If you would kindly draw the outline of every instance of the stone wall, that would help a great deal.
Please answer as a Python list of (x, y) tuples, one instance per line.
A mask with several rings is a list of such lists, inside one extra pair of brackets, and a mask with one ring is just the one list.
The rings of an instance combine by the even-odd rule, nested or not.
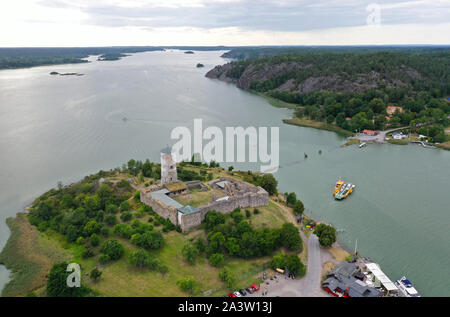
[(178, 211), (174, 207), (163, 204), (161, 201), (154, 199), (151, 196), (148, 192), (145, 193), (141, 192), (141, 202), (142, 202), (151, 207), (157, 214), (166, 219), (169, 219), (174, 225), (178, 225), (178, 218), (177, 220)]
[(152, 207), (155, 212), (162, 217), (170, 220), (175, 225), (179, 225), (183, 232), (199, 226), (204, 219), (207, 212), (213, 210), (224, 213), (229, 213), (237, 208), (241, 208), (267, 206), (269, 202), (269, 195), (263, 188), (254, 186), (229, 178), (221, 178), (221, 179), (213, 181), (209, 184), (213, 186), (216, 182), (226, 180), (233, 184), (236, 191), (233, 196), (229, 196), (228, 200), (215, 201), (203, 206), (199, 207), (200, 211), (199, 212), (186, 215), (179, 212), (174, 207), (168, 206), (157, 200), (152, 198), (148, 193), (141, 193), (141, 201), (146, 204)]

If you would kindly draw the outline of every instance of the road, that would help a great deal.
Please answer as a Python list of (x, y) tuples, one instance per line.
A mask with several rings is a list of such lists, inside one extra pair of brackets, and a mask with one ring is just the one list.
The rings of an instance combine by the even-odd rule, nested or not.
[(395, 131), (409, 128), (409, 126), (405, 126), (405, 127), (396, 128), (382, 131), (379, 131), (377, 135), (373, 136), (362, 134), (364, 133), (360, 133), (356, 136), (352, 138), (357, 139), (363, 142), (368, 142), (385, 143), (385, 139), (386, 135), (390, 133)]
[[(279, 273), (276, 279), (265, 281), (269, 284), (261, 284), (261, 290), (267, 290), (268, 292), (266, 296), (270, 297), (274, 297), (278, 296), (283, 297), (325, 297), (329, 295), (320, 288), (321, 280), (322, 266), (321, 251), (317, 236), (313, 234), (307, 239), (308, 255), (308, 266), (306, 275), (302, 278), (295, 280), (289, 279)], [(261, 291), (247, 296), (252, 297), (261, 296)]]

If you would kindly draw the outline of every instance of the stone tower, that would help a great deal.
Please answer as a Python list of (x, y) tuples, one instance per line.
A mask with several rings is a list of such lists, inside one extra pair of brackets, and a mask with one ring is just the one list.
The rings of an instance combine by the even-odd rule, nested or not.
[(165, 148), (161, 150), (161, 183), (162, 185), (170, 183), (176, 182), (178, 181), (177, 176), (176, 162), (175, 159), (174, 154), (172, 154), (172, 148), (168, 146), (168, 147)]

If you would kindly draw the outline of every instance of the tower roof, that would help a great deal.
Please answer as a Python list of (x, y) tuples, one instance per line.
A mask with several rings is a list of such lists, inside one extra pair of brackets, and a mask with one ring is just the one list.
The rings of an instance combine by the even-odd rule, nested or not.
[(171, 154), (172, 152), (172, 147), (168, 146), (164, 148), (161, 150), (161, 153), (167, 154)]

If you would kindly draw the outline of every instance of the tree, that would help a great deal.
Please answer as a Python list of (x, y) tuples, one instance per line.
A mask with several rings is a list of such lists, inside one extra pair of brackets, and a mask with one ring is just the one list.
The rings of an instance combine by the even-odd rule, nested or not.
[(238, 255), (240, 251), (240, 247), (239, 243), (237, 239), (233, 237), (229, 237), (226, 242), (225, 245), (226, 250), (227, 250), (229, 255), (232, 256)]
[(313, 233), (319, 237), (319, 244), (322, 246), (326, 247), (330, 247), (336, 240), (336, 230), (334, 227), (324, 224), (320, 224), (316, 226)]
[(64, 262), (60, 263), (54, 264), (50, 272), (47, 281), (46, 290), (48, 297), (80, 297), (84, 295), (90, 291), (82, 285), (79, 287), (69, 287), (67, 284), (67, 280), (71, 272), (67, 272), (68, 264)]
[(89, 236), (95, 233), (99, 233), (101, 228), (101, 225), (97, 223), (98, 222), (94, 220), (90, 220), (84, 227), (84, 230), (85, 234)]
[(106, 216), (104, 220), (105, 223), (110, 226), (115, 226), (113, 225), (117, 224), (117, 220), (116, 215), (112, 214), (110, 214)]
[(93, 233), (90, 237), (90, 242), (92, 246), (98, 246), (100, 242), (100, 237), (95, 233)]
[(234, 168), (233, 166), (229, 166), (228, 169), (228, 171), (232, 172)]
[(284, 223), (281, 229), (280, 235), (283, 246), (287, 248), (289, 250), (295, 250), (299, 252), (303, 251), (303, 245), (301, 237), (298, 230), (296, 226), (291, 223)]
[(297, 197), (295, 193), (296, 192), (292, 192), (286, 195), (286, 200), (287, 204), (292, 206), (296, 203), (297, 199)]
[(100, 271), (96, 268), (94, 268), (90, 273), (90, 278), (95, 282), (99, 280), (102, 274), (102, 271)]
[(224, 255), (221, 253), (213, 253), (209, 258), (210, 264), (216, 267), (221, 267), (223, 265), (224, 259)]
[(224, 267), (219, 272), (219, 278), (226, 284), (227, 288), (232, 289), (234, 288), (236, 280), (236, 278), (228, 268)]
[(121, 244), (116, 240), (112, 239), (104, 242), (101, 248), (101, 253), (105, 254), (106, 255), (111, 259), (109, 260), (117, 260), (121, 258), (124, 252), (124, 248), (122, 244)]
[(203, 222), (205, 227), (208, 231), (213, 229), (213, 228), (219, 224), (221, 224), (225, 223), (225, 215), (224, 215), (221, 213), (214, 211), (208, 211), (205, 216), (205, 218)]
[(129, 262), (134, 265), (140, 268), (141, 269), (148, 266), (150, 258), (147, 252), (141, 249), (132, 252), (129, 257)]
[(304, 206), (301, 200), (297, 200), (294, 205), (293, 208), (294, 213), (299, 214), (299, 215), (303, 214), (304, 210)]
[(209, 253), (217, 253), (221, 251), (224, 246), (225, 242), (225, 238), (222, 232), (217, 232), (208, 236), (209, 243), (208, 245)]
[(300, 277), (304, 276), (306, 272), (306, 268), (296, 254), (291, 254), (286, 257), (286, 266), (289, 271), (290, 272), (297, 276), (301, 276)]
[(183, 279), (179, 279), (176, 283), (179, 288), (184, 291), (193, 294), (197, 285), (197, 284), (195, 280), (192, 276), (190, 276)]
[(185, 259), (191, 264), (194, 264), (197, 256), (198, 256), (199, 252), (199, 251), (195, 246), (190, 243), (186, 243), (183, 247), (182, 250), (182, 254)]
[(271, 174), (264, 174), (261, 178), (259, 184), (259, 185), (269, 193), (269, 195), (273, 195), (276, 194), (277, 190), (277, 187), (278, 183), (274, 176)]

